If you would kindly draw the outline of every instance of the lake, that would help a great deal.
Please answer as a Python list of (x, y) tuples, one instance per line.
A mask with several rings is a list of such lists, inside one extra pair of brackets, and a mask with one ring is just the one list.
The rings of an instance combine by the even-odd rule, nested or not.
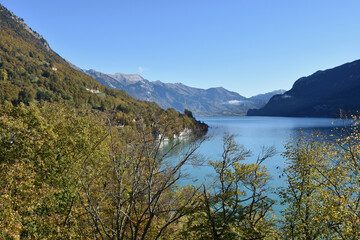
[[(208, 124), (210, 128), (206, 136), (211, 136), (210, 140), (203, 143), (198, 152), (208, 159), (213, 160), (220, 159), (223, 149), (222, 137), (227, 133), (236, 135), (235, 139), (239, 144), (243, 145), (248, 149), (252, 151), (253, 155), (248, 161), (253, 162), (263, 146), (274, 146), (278, 153), (273, 157), (265, 162), (273, 179), (275, 185), (282, 184), (283, 180), (279, 180), (279, 174), (284, 165), (284, 159), (280, 156), (284, 149), (284, 144), (288, 142), (292, 137), (302, 132), (306, 133), (317, 132), (327, 135), (336, 127), (341, 127), (345, 124), (342, 119), (322, 118), (302, 118), (280, 117), (268, 117), (229, 116), (225, 117), (203, 117), (198, 119)], [(194, 176), (200, 180), (205, 178), (213, 171), (206, 167), (199, 167), (201, 168), (189, 169), (193, 178)]]
[[(274, 146), (278, 154), (264, 162), (267, 167), (272, 178), (269, 184), (273, 189), (281, 186), (285, 186), (285, 179), (280, 175), (285, 161), (280, 154), (284, 151), (284, 144), (302, 131), (306, 134), (316, 131), (328, 136), (333, 128), (337, 127), (341, 127), (345, 124), (342, 119), (319, 118), (302, 118), (280, 117), (259, 117), (235, 116), (233, 117), (203, 117), (198, 119), (209, 125), (209, 130), (207, 135), (211, 136), (211, 139), (203, 143), (198, 152), (210, 160), (220, 160), (223, 149), (222, 136), (227, 133), (234, 134), (236, 141), (252, 151), (252, 156), (247, 161), (253, 163), (260, 152), (262, 146)], [(199, 167), (187, 166), (186, 171), (191, 177), (190, 181), (196, 184), (211, 180), (211, 176), (214, 172), (210, 166), (203, 166)], [(281, 206), (275, 206), (275, 211), (278, 216)]]

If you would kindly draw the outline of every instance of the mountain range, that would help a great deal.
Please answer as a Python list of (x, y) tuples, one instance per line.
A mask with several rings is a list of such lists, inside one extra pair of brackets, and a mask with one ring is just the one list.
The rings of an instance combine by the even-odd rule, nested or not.
[(29, 105), (31, 104), (36, 105), (43, 102), (60, 103), (73, 108), (78, 109), (99, 112), (109, 114), (114, 122), (122, 126), (133, 125), (137, 121), (159, 122), (156, 118), (163, 120), (169, 119), (169, 129), (174, 128), (178, 134), (183, 128), (206, 130), (206, 126), (194, 120), (191, 114), (182, 114), (173, 110), (165, 111), (153, 102), (141, 101), (135, 99), (124, 92), (104, 86), (94, 79), (86, 74), (74, 70), (72, 65), (52, 50), (46, 40), (39, 34), (34, 31), (24, 23), (24, 20), (18, 17), (0, 4), (0, 90), (0, 105), (7, 103), (11, 103), (15, 106), (22, 104)]
[(165, 109), (172, 108), (182, 112), (186, 109), (190, 110), (195, 116), (239, 115), (245, 115), (249, 108), (259, 108), (265, 105), (273, 95), (285, 92), (284, 90), (278, 90), (270, 93), (262, 94), (249, 98), (247, 98), (235, 92), (230, 91), (221, 87), (205, 89), (195, 88), (187, 86), (181, 83), (164, 83), (160, 81), (150, 81), (137, 74), (126, 74), (122, 73), (106, 74), (93, 70), (84, 70), (72, 65), (77, 70), (87, 74), (95, 79), (105, 86), (116, 89), (123, 90), (136, 99), (155, 102), (161, 107)]
[[(225, 115), (244, 115), (247, 111), (247, 115), (272, 116), (317, 117), (338, 117), (341, 111), (348, 113), (355, 113), (360, 110), (360, 60), (344, 64), (334, 68), (317, 72), (309, 76), (298, 79), (289, 91), (280, 90), (247, 98), (239, 94), (220, 87), (207, 89), (193, 88), (180, 83), (165, 83), (158, 81), (150, 81), (137, 74), (126, 74), (122, 73), (106, 74), (92, 70), (82, 70), (68, 62), (52, 50), (45, 39), (26, 25), (22, 19), (17, 17), (0, 4), (0, 22), (1, 26), (0, 37), (0, 99), (1, 104), (7, 101), (15, 105), (22, 103), (29, 104), (35, 102), (47, 101), (52, 102), (65, 102), (78, 108), (96, 109), (102, 111), (115, 110), (124, 113), (127, 122), (131, 123), (138, 112), (147, 112), (149, 116), (154, 111), (162, 111), (159, 107), (149, 102), (154, 102), (164, 109), (173, 108), (181, 112), (188, 108), (196, 116)], [(171, 111), (165, 114), (175, 114)]]
[(316, 72), (309, 76), (298, 79), (290, 90), (278, 95), (274, 95), (266, 105), (260, 109), (253, 109), (248, 111), (248, 116), (281, 116), (304, 117), (339, 117), (342, 112), (349, 114), (357, 113), (360, 109), (360, 59), (331, 69)]

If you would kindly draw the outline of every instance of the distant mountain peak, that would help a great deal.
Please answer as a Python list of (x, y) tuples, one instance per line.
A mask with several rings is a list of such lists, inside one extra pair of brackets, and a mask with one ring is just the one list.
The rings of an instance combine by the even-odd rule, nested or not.
[(75, 69), (92, 77), (105, 86), (116, 89), (123, 90), (135, 98), (140, 100), (156, 102), (160, 106), (165, 109), (170, 108), (174, 108), (179, 111), (186, 109), (192, 111), (194, 115), (199, 116), (239, 115), (244, 115), (249, 108), (259, 108), (263, 106), (268, 102), (260, 97), (263, 95), (269, 98), (283, 90), (277, 90), (270, 93), (257, 95), (259, 98), (246, 98), (235, 92), (227, 90), (223, 87), (216, 87), (205, 89), (191, 87), (179, 82), (177, 83), (164, 83), (160, 81), (151, 81), (144, 79), (140, 74), (125, 74), (120, 72), (113, 74), (105, 74), (92, 69), (88, 70), (81, 69), (70, 63), (69, 64)]
[(266, 101), (266, 102), (270, 100), (272, 96), (279, 94), (283, 94), (287, 91), (286, 90), (280, 89), (279, 90), (275, 90), (267, 93), (261, 94), (256, 95), (249, 98), (249, 99), (254, 100), (262, 100)]
[(192, 111), (195, 116), (236, 115), (244, 115), (249, 108), (258, 108), (265, 105), (267, 101), (256, 99), (252, 100), (246, 98), (235, 92), (226, 89), (222, 87), (215, 87), (207, 89), (196, 88), (185, 85), (182, 83), (164, 83), (158, 80), (156, 81), (148, 81), (138, 74), (126, 74), (122, 73), (106, 74), (92, 70), (86, 71), (86, 73), (94, 78), (104, 85), (113, 88), (123, 90), (135, 98), (140, 100), (157, 102), (156, 103), (165, 109), (170, 108), (174, 108), (179, 111), (183, 111), (186, 109)]
[(110, 74), (106, 74), (109, 76), (122, 83), (126, 85), (133, 84), (138, 82), (146, 80), (140, 75), (138, 74), (128, 74), (117, 72), (119, 73)]

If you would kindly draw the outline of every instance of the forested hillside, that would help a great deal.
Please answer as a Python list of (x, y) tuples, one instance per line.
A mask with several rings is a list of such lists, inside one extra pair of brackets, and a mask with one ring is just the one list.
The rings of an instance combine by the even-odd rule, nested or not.
[[(26, 26), (22, 21), (0, 5), (0, 196), (0, 239), (58, 239), (147, 240), (162, 239), (170, 240), (295, 239), (358, 239), (360, 228), (360, 148), (359, 119), (355, 116), (349, 120), (348, 127), (329, 139), (323, 139), (319, 136), (297, 136), (285, 146), (286, 167), (280, 177), (286, 177), (286, 186), (271, 190), (268, 185), (271, 178), (265, 165), (277, 153), (273, 147), (263, 147), (259, 154), (253, 155), (230, 134), (223, 136), (222, 155), (204, 159), (195, 152), (207, 138), (203, 137), (191, 139), (180, 149), (176, 138), (188, 133), (203, 135), (208, 127), (196, 121), (188, 110), (181, 114), (173, 109), (164, 110), (153, 103), (137, 101), (120, 91), (106, 88), (91, 78), (72, 69), (67, 62), (51, 50), (48, 43), (39, 35)], [(190, 182), (185, 169), (190, 165), (196, 167), (207, 166), (213, 173), (208, 182)], [(274, 204), (282, 204), (285, 209), (280, 217), (274, 215)]]
[(15, 105), (22, 103), (26, 104), (33, 103), (38, 103), (43, 101), (50, 102), (62, 102), (79, 109), (98, 110), (104, 112), (112, 112), (112, 118), (123, 125), (131, 124), (135, 121), (141, 118), (151, 121), (151, 118), (171, 118), (175, 121), (170, 125), (173, 129), (177, 128), (177, 133), (184, 128), (206, 127), (199, 124), (187, 115), (180, 114), (173, 110), (165, 111), (153, 103), (135, 100), (124, 92), (104, 87), (94, 79), (71, 68), (67, 62), (49, 48), (49, 44), (37, 33), (32, 30), (19, 18), (0, 5), (0, 24), (1, 28), (0, 35), (1, 40), (0, 45), (0, 87), (2, 91), (0, 93), (0, 99), (1, 103), (8, 101)]

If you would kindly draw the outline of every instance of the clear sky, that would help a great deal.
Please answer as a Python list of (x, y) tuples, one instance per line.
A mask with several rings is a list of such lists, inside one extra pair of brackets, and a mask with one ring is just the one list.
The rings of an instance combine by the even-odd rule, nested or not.
[(34, 30), (45, 37), (54, 51), (81, 68), (97, 70), (106, 73), (139, 73), (147, 79), (152, 81), (159, 80), (165, 82), (180, 82), (193, 87), (206, 88), (222, 86), (247, 97), (277, 89), (290, 89), (296, 79), (309, 75), (316, 71), (334, 67), (360, 58), (360, 0), (218, 0), (101, 0), (0, 0), (3, 5), (20, 17)]

